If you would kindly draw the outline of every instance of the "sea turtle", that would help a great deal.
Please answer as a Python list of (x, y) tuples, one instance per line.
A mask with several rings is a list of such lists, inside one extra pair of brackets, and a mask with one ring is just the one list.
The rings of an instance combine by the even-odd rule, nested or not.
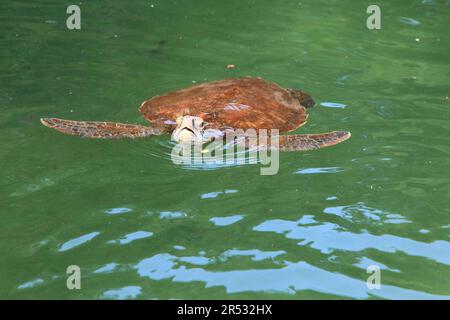
[[(260, 78), (245, 77), (227, 79), (199, 84), (163, 95), (154, 97), (142, 103), (139, 109), (141, 114), (151, 122), (150, 126), (146, 126), (108, 122), (80, 121), (65, 120), (53, 118), (41, 118), (42, 124), (66, 134), (92, 138), (103, 138), (107, 139), (127, 137), (132, 138), (159, 135), (172, 132), (172, 139), (177, 142), (196, 141), (206, 142), (219, 138), (236, 129), (269, 129), (278, 129), (280, 133), (292, 131), (304, 124), (308, 116), (305, 108), (312, 108), (315, 104), (310, 95), (301, 90), (283, 88), (276, 84), (268, 82)], [(280, 135), (277, 149), (284, 151), (295, 151), (308, 150), (331, 146), (346, 140), (350, 137), (350, 133), (343, 130), (320, 134), (290, 135)]]

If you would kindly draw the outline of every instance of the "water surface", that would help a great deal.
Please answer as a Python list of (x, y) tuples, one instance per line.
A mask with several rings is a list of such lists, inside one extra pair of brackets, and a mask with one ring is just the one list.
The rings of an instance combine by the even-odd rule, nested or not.
[[(366, 4), (349, 1), (101, 1), (81, 3), (82, 30), (69, 32), (65, 25), (67, 4), (59, 1), (5, 1), (0, 6), (0, 157), (1, 161), (0, 202), (0, 296), (4, 298), (122, 299), (273, 298), (277, 299), (324, 298), (450, 298), (450, 226), (449, 213), (450, 173), (449, 31), (450, 1), (378, 1), (382, 11), (382, 30), (370, 31), (366, 28)], [(168, 136), (130, 141), (97, 141), (61, 135), (40, 125), (39, 118), (48, 116), (84, 120), (104, 120), (146, 124), (136, 111), (142, 101), (152, 96), (205, 81), (246, 75), (262, 77), (286, 87), (305, 89), (318, 103), (310, 112), (309, 122), (297, 133), (317, 133), (335, 130), (351, 130), (353, 138), (340, 145), (312, 152), (281, 154), (279, 174), (261, 177), (259, 165), (225, 166), (194, 170), (170, 162)], [(66, 267), (78, 264), (82, 273), (82, 290), (66, 290)], [(383, 282), (380, 291), (366, 288), (367, 266), (379, 265)]]

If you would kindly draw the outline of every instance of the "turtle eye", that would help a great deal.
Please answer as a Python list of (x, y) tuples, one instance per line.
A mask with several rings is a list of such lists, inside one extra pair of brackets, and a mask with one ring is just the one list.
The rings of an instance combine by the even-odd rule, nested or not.
[(203, 120), (200, 125), (202, 127), (204, 127), (205, 124)]
[(195, 119), (195, 124), (200, 127), (203, 127), (204, 123), (203, 119), (202, 119), (198, 117)]

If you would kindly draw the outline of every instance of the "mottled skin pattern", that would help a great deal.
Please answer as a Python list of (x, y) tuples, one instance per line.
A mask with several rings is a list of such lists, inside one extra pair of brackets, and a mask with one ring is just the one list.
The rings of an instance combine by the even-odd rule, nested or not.
[(256, 137), (238, 136), (234, 139), (234, 143), (243, 146), (245, 143), (245, 148), (256, 150), (277, 150), (285, 152), (294, 151), (302, 151), (313, 150), (337, 144), (350, 138), (350, 132), (337, 131), (321, 134), (290, 135), (278, 135), (278, 146), (270, 145), (273, 137), (269, 136), (260, 139), (261, 137), (254, 138)]
[[(190, 116), (203, 118), (204, 122), (202, 129), (215, 129), (224, 132), (231, 129), (278, 129), (280, 133), (294, 130), (304, 124), (308, 116), (305, 108), (313, 107), (315, 103), (308, 94), (300, 90), (282, 88), (276, 84), (267, 82), (259, 78), (247, 78), (228, 79), (196, 85), (186, 89), (178, 90), (168, 94), (154, 97), (142, 103), (139, 110), (144, 117), (151, 122), (151, 127), (137, 125), (108, 122), (80, 121), (65, 120), (53, 118), (45, 118), (41, 119), (42, 124), (66, 134), (92, 138), (102, 138), (109, 139), (126, 137), (131, 138), (152, 136), (172, 132), (177, 126), (176, 119), (181, 116)], [(283, 151), (300, 151), (311, 150), (334, 145), (350, 138), (350, 133), (342, 131), (320, 134), (290, 135), (280, 135), (278, 150)], [(260, 146), (258, 148), (265, 148), (274, 149), (274, 145)]]
[(304, 151), (318, 149), (324, 147), (331, 146), (337, 144), (350, 138), (350, 133), (342, 131), (337, 131), (323, 134), (316, 134), (294, 135), (281, 135), (279, 142), (279, 151)]
[(41, 123), (48, 127), (52, 128), (63, 133), (78, 136), (92, 138), (101, 138), (110, 139), (128, 137), (126, 138), (147, 137), (153, 135), (157, 135), (161, 134), (161, 130), (157, 128), (128, 124), (109, 122), (85, 121), (76, 121), (53, 118), (41, 118)]

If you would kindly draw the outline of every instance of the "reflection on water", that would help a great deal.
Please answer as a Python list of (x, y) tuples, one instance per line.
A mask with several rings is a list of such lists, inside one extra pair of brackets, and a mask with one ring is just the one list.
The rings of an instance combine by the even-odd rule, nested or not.
[[(258, 249), (246, 250), (232, 249), (225, 251), (221, 256), (221, 260), (225, 260), (232, 257), (247, 256), (251, 256), (253, 261), (259, 261), (267, 259), (273, 259), (280, 255), (284, 254), (287, 252), (281, 250), (277, 251), (262, 251)], [(275, 259), (274, 262), (276, 262)]]
[(359, 203), (354, 205), (329, 207), (325, 208), (323, 212), (327, 214), (332, 214), (351, 221), (355, 222), (359, 221), (363, 218), (367, 218), (373, 222), (379, 222), (384, 224), (388, 223), (398, 224), (411, 222), (401, 215), (400, 214), (384, 212), (384, 211), (378, 209), (365, 206), (364, 203)]
[(100, 232), (91, 232), (93, 233), (86, 234), (70, 240), (64, 243), (60, 246), (59, 251), (66, 251), (83, 244), (91, 240), (100, 234)]
[[(157, 253), (149, 257), (138, 259), (137, 263), (120, 264), (112, 262), (93, 268), (92, 274), (120, 274), (134, 268), (141, 278), (156, 281), (167, 280), (177, 283), (204, 283), (205, 288), (223, 287), (228, 294), (250, 292), (294, 294), (307, 290), (348, 298), (364, 299), (371, 297), (405, 299), (450, 299), (447, 295), (433, 294), (384, 283), (380, 290), (369, 290), (364, 279), (359, 279), (343, 273), (327, 270), (330, 266), (321, 266), (294, 257), (286, 250), (263, 250), (255, 248), (242, 249), (236, 246), (209, 257), (203, 249), (195, 255), (178, 255), (171, 253)], [(368, 266), (377, 265), (384, 273), (401, 274), (406, 271), (384, 264), (367, 256), (363, 253), (369, 249), (390, 254), (402, 253), (431, 260), (444, 265), (450, 265), (450, 242), (439, 240), (428, 243), (389, 234), (375, 235), (363, 230), (352, 232), (343, 224), (319, 221), (327, 216), (308, 214), (297, 220), (277, 219), (268, 219), (250, 228), (255, 235), (262, 233), (273, 233), (295, 241), (299, 247), (307, 247), (327, 255), (330, 262), (339, 263), (343, 253), (353, 252), (359, 254), (351, 266), (363, 270), (363, 276)], [(356, 226), (365, 221), (375, 225), (388, 222), (392, 215), (401, 220), (402, 215), (389, 213), (357, 203), (353, 205), (329, 207), (324, 209), (323, 213), (333, 215)], [(125, 286), (106, 290), (100, 297), (116, 299), (131, 299), (140, 297), (144, 293), (141, 286)], [(134, 245), (130, 242), (139, 239), (146, 241), (159, 235), (145, 231), (137, 231), (128, 234), (113, 242)], [(64, 251), (89, 241), (100, 233), (94, 232), (71, 240), (62, 245), (60, 251)], [(242, 214), (225, 217), (213, 217), (209, 219), (217, 226), (225, 226), (230, 225), (242, 219)], [(18, 286), (18, 289), (30, 289), (45, 282), (41, 277)], [(181, 245), (173, 245), (173, 249), (184, 252), (191, 249)], [(233, 268), (224, 267), (236, 262), (242, 266)], [(250, 266), (243, 261), (252, 261), (256, 265)]]
[(113, 209), (108, 209), (106, 212), (107, 214), (112, 215), (122, 214), (125, 213), (130, 212), (133, 210), (129, 208), (111, 208)]
[(243, 219), (245, 217), (242, 215), (232, 215), (234, 216), (220, 217), (214, 217), (209, 220), (215, 224), (213, 225), (220, 226), (227, 226), (235, 223)]
[(179, 260), (183, 262), (185, 262), (192, 265), (205, 265), (210, 264), (212, 260), (206, 257), (200, 256), (186, 256), (184, 257), (180, 257)]
[(332, 108), (340, 108), (342, 109), (346, 107), (346, 105), (341, 103), (329, 102), (321, 102), (320, 105), (325, 107)]
[(111, 240), (107, 242), (110, 243), (118, 243), (123, 245), (124, 244), (128, 244), (133, 241), (150, 237), (154, 234), (152, 232), (144, 231), (138, 231), (128, 234), (121, 238), (117, 240)]
[(174, 219), (186, 217), (188, 215), (184, 212), (176, 211), (177, 212), (169, 211), (163, 211), (159, 213), (160, 220), (161, 219)]
[(40, 278), (38, 278), (24, 283), (18, 286), (17, 288), (20, 289), (25, 289), (32, 288), (40, 284), (44, 283), (44, 280)]
[(94, 273), (106, 273), (114, 271), (117, 267), (118, 265), (116, 263), (112, 262), (113, 263), (109, 263), (95, 270)]
[(399, 21), (403, 23), (415, 26), (420, 25), (420, 22), (412, 18), (404, 17), (400, 17)]
[[(174, 141), (170, 140), (170, 136), (166, 135), (157, 140), (155, 149), (155, 144), (145, 143), (140, 143), (130, 146), (134, 153), (140, 156), (147, 156), (158, 161), (165, 161), (170, 162), (186, 170), (214, 170), (259, 164), (261, 162), (256, 153), (248, 150), (237, 151), (237, 149), (231, 149), (224, 143), (223, 147), (219, 142), (221, 141), (216, 139), (217, 146), (210, 150), (212, 144), (203, 144), (201, 149), (192, 148), (191, 154), (183, 156), (183, 149), (181, 144), (176, 144)], [(222, 151), (217, 151), (219, 147)]]
[(376, 265), (377, 266), (382, 270), (387, 270), (393, 272), (400, 272), (400, 270), (390, 268), (383, 264), (366, 257), (361, 257), (358, 261), (358, 262), (352, 265), (356, 266), (362, 268), (362, 269), (367, 270), (368, 267), (372, 265)]
[(343, 168), (335, 167), (329, 167), (327, 168), (310, 168), (300, 169), (295, 172), (297, 174), (308, 174), (327, 173), (335, 173), (340, 172), (345, 170)]
[(450, 265), (450, 242), (441, 240), (428, 243), (421, 242), (388, 234), (378, 235), (374, 235), (366, 232), (354, 233), (346, 230), (341, 226), (337, 224), (327, 222), (323, 223), (318, 223), (310, 222), (306, 225), (300, 221), (279, 220), (275, 219), (266, 221), (255, 227), (254, 230), (264, 232), (273, 232), (284, 235), (287, 239), (303, 240), (297, 243), (302, 246), (308, 246), (318, 250), (323, 253), (330, 253), (336, 250), (341, 250), (358, 252), (367, 249), (375, 249), (386, 252), (393, 253), (400, 251), (413, 256), (421, 256), (445, 264)]
[(116, 299), (132, 299), (138, 297), (141, 293), (141, 287), (135, 286), (126, 286), (128, 287), (119, 288), (121, 289), (108, 290), (103, 293), (103, 298)]
[(231, 189), (227, 189), (223, 191), (209, 192), (201, 195), (202, 200), (203, 199), (206, 199), (215, 198), (219, 196), (219, 195), (226, 194), (230, 194), (238, 192), (238, 190)]
[[(450, 298), (450, 296), (438, 296), (412, 290), (403, 289), (395, 286), (383, 285), (381, 289), (375, 292), (368, 290), (364, 281), (357, 280), (347, 276), (321, 269), (302, 261), (297, 262), (279, 261), (284, 266), (270, 269), (264, 269), (221, 271), (209, 271), (198, 267), (192, 268), (187, 267), (182, 264), (184, 257), (178, 257), (167, 253), (163, 253), (140, 261), (135, 267), (139, 275), (154, 280), (170, 279), (175, 282), (187, 282), (200, 281), (205, 283), (205, 287), (224, 286), (228, 294), (249, 291), (293, 294), (297, 291), (306, 290), (318, 291), (339, 296), (359, 299), (363, 299), (373, 295), (384, 298), (421, 299)], [(209, 261), (204, 258), (204, 262)]]

